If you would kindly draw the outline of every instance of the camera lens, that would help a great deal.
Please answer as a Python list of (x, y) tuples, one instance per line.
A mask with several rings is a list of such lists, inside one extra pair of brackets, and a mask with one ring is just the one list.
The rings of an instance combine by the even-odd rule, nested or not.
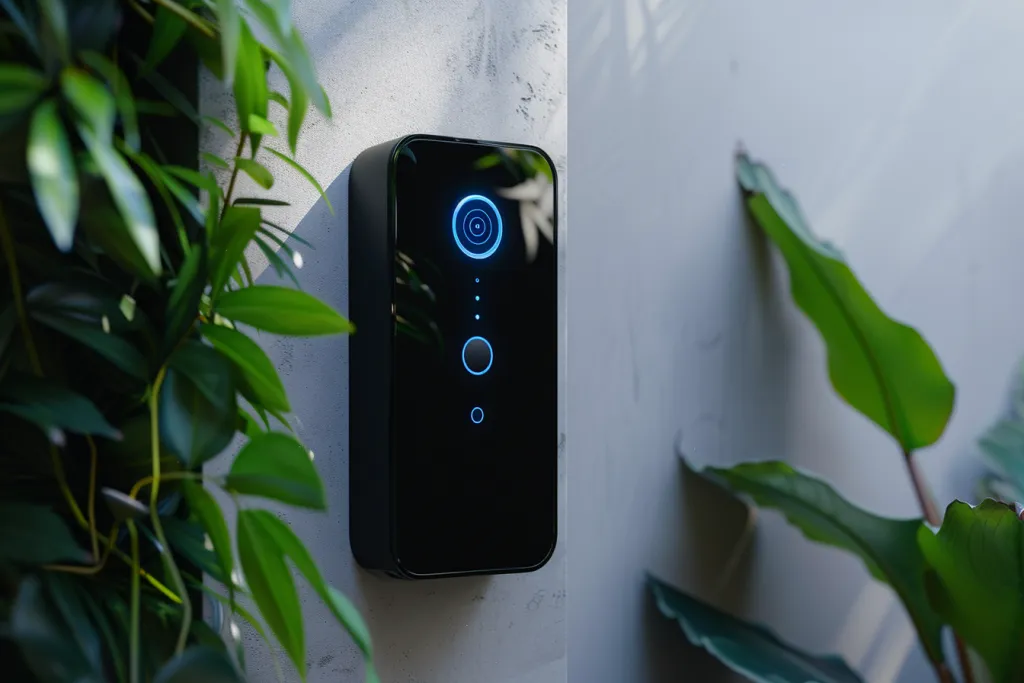
[(492, 201), (481, 195), (469, 195), (460, 201), (453, 212), (452, 225), (453, 234), (456, 242), (462, 252), (474, 259), (486, 259), (497, 250), (502, 238), (502, 222), (500, 214)]

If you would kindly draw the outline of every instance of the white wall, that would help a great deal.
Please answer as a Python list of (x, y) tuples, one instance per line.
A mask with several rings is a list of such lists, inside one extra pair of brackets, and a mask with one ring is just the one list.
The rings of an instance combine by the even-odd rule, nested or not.
[[(888, 313), (921, 329), (958, 385), (957, 411), (942, 441), (919, 457), (941, 503), (971, 494), (973, 438), (1002, 406), (1010, 374), (1024, 346), (1021, 189), (1024, 184), (1024, 4), (1008, 1), (926, 0), (835, 2), (808, 0), (580, 0), (569, 7), (569, 64), (572, 239), (568, 257), (569, 336), (568, 439), (569, 463), (569, 681), (717, 681), (720, 669), (688, 651), (677, 628), (655, 615), (641, 582), (645, 568), (711, 598), (743, 516), (707, 489), (687, 490), (680, 475), (674, 440), (691, 456), (724, 465), (746, 459), (781, 458), (830, 478), (849, 499), (884, 514), (913, 515), (916, 507), (898, 452), (886, 436), (832, 395), (820, 338), (789, 301), (784, 264), (744, 222), (732, 170), (732, 154), (740, 141), (796, 193), (815, 231), (841, 246), (855, 270)], [(776, 628), (785, 637), (811, 650), (842, 653), (873, 682), (932, 680), (901, 610), (852, 557), (805, 542), (776, 515), (762, 514), (754, 548), (722, 596), (721, 604)]]
[[(312, 114), (300, 142), (299, 159), (327, 189), (338, 215), (331, 216), (313, 188), (282, 164), (263, 159), (278, 179), (269, 196), (288, 199), (293, 206), (276, 212), (278, 221), (315, 244), (315, 252), (300, 247), (306, 265), (298, 273), (305, 289), (344, 311), (347, 307), (347, 168), (364, 148), (408, 133), (421, 132), (541, 145), (554, 158), (561, 181), (565, 181), (566, 81), (565, 0), (294, 0), (294, 18), (305, 38), (333, 107), (332, 123)], [(282, 377), (297, 417), (293, 421), (299, 435), (316, 454), (315, 462), (327, 488), (329, 512), (325, 515), (279, 508), (310, 548), (326, 577), (353, 599), (363, 611), (375, 640), (379, 673), (384, 683), (552, 683), (565, 679), (565, 543), (561, 542), (554, 558), (541, 571), (525, 575), (415, 582), (376, 579), (356, 568), (348, 545), (348, 442), (347, 343), (345, 339), (284, 340), (266, 336), (264, 344)], [(362, 681), (359, 652), (310, 591), (302, 588), (310, 683)], [(277, 681), (271, 659), (263, 645), (247, 633), (250, 680), (257, 683)], [(203, 112), (232, 119), (230, 99), (212, 82), (203, 83)], [(231, 143), (214, 130), (204, 141), (206, 148), (231, 156)], [(249, 255), (264, 283), (274, 278), (259, 252)], [(287, 681), (299, 680), (282, 656)], [(239, 192), (261, 194), (249, 181)], [(273, 87), (288, 90), (278, 72)], [(565, 523), (563, 477), (561, 523)], [(564, 184), (560, 201), (564, 218)]]

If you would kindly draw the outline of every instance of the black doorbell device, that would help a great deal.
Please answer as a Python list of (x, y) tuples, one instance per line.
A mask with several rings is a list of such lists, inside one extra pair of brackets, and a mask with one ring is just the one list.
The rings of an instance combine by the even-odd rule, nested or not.
[(414, 134), (364, 150), (352, 164), (349, 182), (349, 315), (357, 330), (350, 340), (350, 540), (354, 557), (365, 568), (409, 579), (532, 571), (542, 566), (553, 554), (557, 532), (557, 340), (556, 177), (551, 159), (537, 147)]

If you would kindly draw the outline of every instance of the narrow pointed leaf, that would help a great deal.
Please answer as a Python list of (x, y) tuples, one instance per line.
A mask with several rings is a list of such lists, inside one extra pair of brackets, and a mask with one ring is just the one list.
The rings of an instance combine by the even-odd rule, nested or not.
[(260, 213), (258, 209), (250, 208), (230, 207), (226, 212), (214, 235), (211, 245), (212, 264), (211, 271), (211, 290), (215, 298), (227, 283), (239, 260), (244, 257), (244, 249), (253, 238), (260, 222)]
[(271, 333), (295, 336), (312, 336), (326, 334), (351, 333), (354, 329), (351, 324), (333, 309), (314, 297), (301, 291), (282, 287), (258, 285), (222, 294), (217, 305), (217, 312), (224, 317)]
[(942, 621), (932, 608), (925, 589), (924, 576), (927, 564), (916, 542), (918, 531), (925, 526), (920, 519), (890, 519), (874, 515), (855, 506), (843, 498), (826, 482), (801, 472), (782, 462), (758, 462), (741, 464), (730, 468), (705, 467), (694, 472), (735, 493), (750, 498), (760, 506), (778, 510), (810, 540), (842, 549), (859, 557), (873, 576), (891, 586), (904, 603), (929, 658), (934, 662), (943, 662), (941, 637)]
[(331, 214), (334, 215), (334, 210), (330, 201), (319, 182), (302, 166), (298, 162), (284, 154), (267, 146), (265, 149), (286, 163), (302, 175), (317, 191), (326, 204)]
[(127, 229), (150, 271), (157, 275), (161, 272), (160, 253), (160, 242), (151, 206), (144, 187), (121, 156), (112, 146), (96, 136), (86, 126), (79, 126), (79, 133), (89, 152), (104, 178)]
[(0, 502), (0, 561), (20, 563), (35, 565), (62, 562), (87, 563), (90, 555), (77, 544), (62, 518), (48, 508), (38, 505), (14, 502)]
[(61, 76), (62, 92), (84, 123), (100, 141), (108, 145), (112, 143), (112, 138), (116, 113), (116, 105), (113, 97), (103, 84), (85, 72), (77, 69), (66, 69)]
[(243, 683), (231, 661), (224, 652), (209, 646), (197, 645), (189, 648), (179, 656), (174, 657), (165, 663), (154, 679), (152, 683)]
[(234, 92), (240, 125), (244, 132), (251, 132), (249, 126), (250, 118), (253, 114), (265, 118), (268, 111), (268, 91), (266, 81), (266, 73), (261, 48), (246, 24), (242, 22), (240, 28), (240, 36), (234, 85)]
[(144, 69), (148, 71), (157, 68), (174, 49), (184, 34), (187, 27), (185, 20), (177, 14), (169, 10), (164, 6), (158, 6), (154, 15), (153, 31), (149, 43), (146, 56)]
[(279, 278), (289, 278), (295, 287), (301, 289), (300, 284), (294, 273), (289, 266), (270, 245), (266, 244), (262, 239), (256, 238), (255, 243), (263, 255), (265, 256)]
[(732, 670), (757, 683), (863, 683), (863, 679), (840, 658), (835, 656), (817, 656), (808, 654), (781, 640), (776, 634), (761, 626), (749, 623), (728, 614), (653, 577), (648, 576), (648, 585), (662, 614), (678, 623), (691, 644), (705, 649)]
[(27, 163), (38, 208), (58, 249), (67, 252), (72, 247), (79, 208), (79, 184), (68, 138), (58, 113), (56, 103), (51, 100), (39, 106), (34, 113), (30, 127), (27, 154)]
[(290, 206), (290, 203), (282, 200), (252, 197), (241, 197), (233, 200), (233, 204), (241, 206), (249, 205), (256, 206), (264, 206), (283, 207)]
[(277, 130), (272, 123), (265, 118), (252, 113), (249, 119), (249, 129), (252, 133), (256, 134), (272, 136), (277, 136), (278, 134)]
[(215, 499), (201, 484), (186, 479), (183, 483), (183, 489), (191, 512), (199, 521), (209, 537), (215, 554), (224, 577), (231, 577), (234, 564), (231, 539), (220, 507)]
[(148, 378), (148, 368), (144, 357), (137, 349), (121, 337), (105, 331), (99, 326), (44, 312), (33, 312), (32, 317), (39, 322), (83, 344), (129, 375), (144, 380)]
[(216, 9), (219, 21), (220, 33), (220, 39), (224, 69), (223, 79), (229, 86), (233, 82), (239, 46), (241, 29), (240, 18), (235, 0), (217, 0)]
[(230, 167), (228, 163), (223, 158), (208, 152), (204, 152), (199, 156), (212, 166), (222, 169), (229, 169)]
[(125, 144), (134, 151), (138, 151), (140, 143), (136, 106), (128, 80), (114, 62), (108, 59), (103, 55), (96, 52), (85, 52), (79, 55), (83, 62), (93, 69), (103, 77), (112, 91), (121, 121)]
[(315, 509), (325, 509), (326, 503), (323, 484), (305, 448), (290, 435), (274, 432), (267, 432), (252, 438), (237, 455), (227, 477), (225, 488), (238, 493), (269, 498), (293, 505)]
[(870, 297), (836, 248), (813, 237), (794, 198), (777, 184), (769, 169), (742, 154), (737, 157), (737, 175), (749, 214), (780, 250), (789, 268), (791, 292), (795, 301), (820, 332), (827, 348), (829, 373), (835, 390), (846, 402), (892, 435), (906, 452), (932, 444), (940, 438), (951, 415), (955, 390), (932, 349), (917, 331), (888, 317)]
[(28, 108), (42, 96), (48, 84), (44, 75), (38, 71), (22, 64), (12, 63), (0, 63), (0, 92), (4, 93), (0, 101), (0, 115), (6, 115), (16, 113)]
[(223, 121), (217, 118), (209, 116), (203, 116), (202, 119), (205, 122), (210, 124), (226, 133), (230, 136), (235, 138), (235, 132)]
[(288, 412), (290, 408), (283, 385), (271, 361), (257, 343), (241, 332), (219, 325), (203, 325), (202, 330), (203, 336), (219, 351), (232, 360), (242, 373), (264, 408)]
[(28, 376), (8, 377), (6, 381), (0, 385), (0, 400), (4, 405), (0, 410), (6, 409), (10, 412), (25, 416), (24, 412), (8, 409), (19, 405), (32, 409), (32, 414), (39, 416), (41, 420), (35, 423), (44, 428), (42, 421), (58, 428), (81, 434), (90, 434), (112, 439), (121, 439), (121, 433), (111, 425), (95, 405), (90, 400), (53, 381)]
[(1024, 679), (1024, 523), (1010, 506), (989, 500), (976, 507), (957, 501), (948, 506), (942, 525), (937, 534), (925, 527), (919, 531), (919, 544), (932, 569), (928, 577), (929, 594), (936, 609), (960, 637), (983, 658), (994, 683), (1017, 683)]
[(167, 335), (166, 344), (168, 349), (174, 348), (197, 318), (200, 299), (206, 282), (207, 262), (207, 249), (202, 245), (197, 245), (186, 258), (180, 270), (168, 301), (167, 312)]
[(235, 164), (248, 175), (258, 184), (265, 189), (269, 189), (273, 186), (274, 180), (272, 175), (268, 169), (258, 162), (241, 157), (236, 157)]
[(258, 524), (252, 522), (252, 510), (241, 510), (238, 515), (237, 532), (239, 555), (247, 585), (260, 613), (295, 665), (301, 676), (305, 681), (305, 653), (304, 630), (300, 603), (292, 577), (283, 554)]

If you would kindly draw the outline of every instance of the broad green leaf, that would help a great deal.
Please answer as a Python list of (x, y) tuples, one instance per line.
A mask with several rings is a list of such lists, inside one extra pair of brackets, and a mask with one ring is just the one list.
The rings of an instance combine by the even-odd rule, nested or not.
[(199, 520), (209, 537), (224, 577), (230, 577), (234, 566), (231, 538), (220, 507), (212, 495), (200, 484), (186, 479), (182, 485), (191, 513)]
[(270, 359), (254, 341), (241, 332), (218, 325), (203, 325), (201, 329), (204, 337), (219, 351), (232, 360), (239, 369), (265, 408), (287, 412), (290, 408), (284, 387)]
[(27, 162), (37, 206), (58, 249), (65, 252), (69, 251), (73, 243), (79, 207), (79, 187), (77, 174), (69, 142), (54, 101), (50, 100), (37, 107), (31, 121), (27, 151)]
[(148, 71), (157, 68), (174, 49), (184, 34), (187, 27), (185, 20), (177, 14), (169, 10), (164, 6), (158, 6), (154, 15), (153, 31), (149, 43), (145, 59), (144, 69)]
[[(56, 382), (25, 375), (8, 375), (0, 386), (0, 409), (29, 419), (49, 433), (51, 427), (82, 434), (89, 434), (117, 440), (121, 438), (121, 433), (109, 423), (91, 401)], [(27, 418), (28, 414), (34, 415), (37, 419)], [(19, 407), (29, 409), (19, 411)]]
[(241, 157), (236, 157), (235, 162), (236, 166), (247, 174), (258, 184), (265, 189), (269, 189), (273, 186), (274, 180), (272, 175), (268, 169), (258, 162)]
[(123, 217), (113, 205), (104, 201), (99, 204), (90, 206), (88, 210), (82, 211), (79, 221), (89, 241), (126, 271), (143, 281), (155, 284), (156, 276), (135, 242)]
[(259, 42), (254, 38), (246, 23), (242, 22), (240, 26), (240, 36), (233, 90), (240, 124), (244, 132), (252, 132), (249, 127), (250, 117), (254, 115), (265, 118), (268, 111), (268, 91), (266, 83), (266, 71)]
[(304, 681), (306, 668), (305, 659), (304, 628), (298, 595), (284, 556), (260, 525), (253, 523), (252, 510), (240, 510), (238, 514), (237, 533), (239, 555), (246, 582), (263, 618), (289, 655)]
[(356, 608), (347, 597), (324, 580), (313, 558), (306, 547), (285, 522), (266, 510), (252, 510), (248, 512), (250, 522), (255, 526), (259, 526), (266, 536), (272, 540), (277, 549), (287, 557), (305, 577), (339, 622), (348, 632), (368, 660), (372, 658), (372, 643), (368, 627)]
[(143, 325), (142, 317), (135, 314), (130, 321), (122, 311), (121, 298), (116, 289), (99, 283), (95, 280), (83, 278), (45, 282), (32, 288), (25, 297), (30, 313), (41, 312), (102, 326), (115, 333), (137, 330)]
[(284, 433), (268, 432), (258, 435), (250, 440), (237, 455), (227, 477), (225, 488), (238, 493), (259, 496), (276, 500), (292, 505), (321, 510), (327, 508), (323, 484), (311, 460), (308, 450), (292, 437)]
[(164, 665), (153, 679), (154, 683), (243, 683), (231, 661), (225, 653), (209, 646), (199, 645), (188, 648), (179, 656), (172, 658)]
[(298, 290), (275, 286), (258, 285), (224, 293), (217, 303), (217, 312), (225, 318), (246, 324), (271, 333), (294, 336), (311, 336), (328, 334), (351, 333), (355, 328), (332, 308), (310, 295)]
[(249, 119), (249, 129), (252, 133), (262, 135), (277, 136), (278, 134), (277, 130), (272, 123), (265, 118), (252, 113)]
[(268, 147), (265, 149), (286, 163), (301, 174), (308, 182), (313, 185), (325, 202), (331, 214), (334, 215), (334, 209), (329, 199), (326, 195), (323, 188), (309, 172), (295, 160), (280, 152)]
[(161, 442), (170, 453), (178, 457), (187, 468), (193, 468), (219, 454), (230, 442), (235, 432), (237, 410), (236, 391), (231, 363), (215, 350), (194, 340), (183, 344), (173, 355), (161, 388), (159, 400), (160, 430)]
[(189, 248), (188, 231), (184, 223), (180, 212), (171, 190), (174, 185), (174, 193), (196, 221), (202, 223), (202, 211), (196, 198), (190, 194), (165, 173), (156, 162), (143, 153), (134, 151), (126, 145), (122, 145), (122, 151), (144, 172), (163, 201), (177, 232), (179, 243), (184, 253), (188, 254)]
[(161, 272), (160, 253), (160, 241), (151, 206), (144, 187), (121, 156), (111, 145), (96, 137), (88, 127), (79, 125), (79, 133), (99, 171), (104, 178), (127, 229), (150, 271), (158, 276)]
[(65, 97), (72, 105), (82, 121), (103, 144), (110, 145), (112, 140), (116, 111), (115, 101), (110, 93), (102, 83), (83, 71), (69, 68), (64, 70), (61, 77), (62, 91)]
[(121, 120), (125, 144), (134, 151), (138, 151), (140, 142), (135, 101), (128, 80), (114, 62), (97, 52), (84, 52), (79, 55), (83, 62), (93, 69), (103, 77), (112, 91)]
[(89, 553), (79, 547), (62, 518), (46, 507), (27, 503), (9, 502), (0, 502), (0, 560), (35, 565), (63, 562), (87, 563), (90, 559)]
[(211, 241), (211, 252), (213, 256), (211, 267), (211, 286), (212, 296), (216, 298), (224, 287), (240, 259), (244, 257), (244, 249), (253, 238), (260, 223), (260, 210), (252, 208), (229, 207), (226, 212)]
[(290, 203), (280, 200), (251, 197), (241, 197), (233, 200), (233, 204), (241, 206), (244, 205), (281, 207), (290, 206)]
[(648, 576), (648, 585), (662, 614), (678, 623), (689, 642), (695, 646), (703, 648), (732, 670), (757, 683), (863, 683), (862, 678), (837, 656), (817, 656), (806, 653), (783, 641), (775, 634), (764, 627), (741, 620), (678, 590), (652, 576)]
[(126, 373), (139, 379), (147, 379), (149, 374), (146, 360), (140, 352), (122, 337), (105, 331), (99, 326), (44, 312), (33, 312), (32, 317), (39, 322), (71, 338), (88, 347)]
[(749, 213), (780, 250), (789, 267), (791, 292), (795, 302), (818, 328), (827, 348), (829, 372), (834, 388), (846, 402), (891, 434), (906, 452), (931, 445), (940, 438), (953, 410), (955, 390), (932, 349), (917, 331), (888, 317), (870, 297), (836, 248), (813, 237), (794, 198), (780, 187), (768, 169), (742, 154), (737, 157), (737, 175)]
[(197, 318), (199, 303), (206, 282), (207, 264), (207, 250), (204, 244), (200, 244), (191, 250), (179, 271), (169, 299), (166, 314), (167, 324), (165, 346), (169, 349), (174, 348)]
[(28, 108), (42, 96), (48, 84), (44, 75), (38, 71), (22, 64), (14, 63), (0, 63), (0, 92), (4, 93), (0, 101), (0, 115), (6, 115), (16, 113)]
[(995, 683), (1017, 683), (1024, 680), (1024, 523), (1010, 506), (989, 500), (976, 507), (957, 501), (948, 506), (942, 525), (937, 534), (926, 528), (919, 530), (919, 545), (931, 568), (928, 585), (934, 607), (959, 636), (983, 658)]
[(999, 476), (1007, 487), (1015, 493), (1008, 502), (1024, 500), (1024, 421), (1019, 418), (1005, 418), (998, 421), (985, 432), (979, 441), (979, 446), (985, 461)]
[(229, 169), (230, 167), (228, 163), (223, 158), (208, 152), (204, 152), (199, 155), (200, 157), (212, 166), (222, 169)]
[(730, 468), (705, 467), (694, 472), (737, 494), (751, 498), (757, 505), (778, 510), (809, 539), (853, 553), (862, 560), (873, 577), (890, 585), (901, 599), (909, 614), (929, 658), (936, 663), (943, 661), (941, 638), (942, 622), (930, 605), (924, 585), (925, 559), (916, 544), (918, 532), (924, 525), (921, 519), (897, 520), (874, 515), (855, 506), (843, 498), (826, 482), (801, 472), (782, 462), (758, 462), (741, 464)]
[(222, 49), (222, 60), (224, 67), (223, 81), (229, 86), (233, 82), (240, 40), (241, 26), (241, 21), (235, 0), (217, 0), (216, 9), (219, 21), (221, 51)]
[(93, 671), (87, 658), (69, 632), (62, 617), (52, 603), (38, 577), (30, 575), (23, 579), (18, 587), (16, 596), (11, 604), (5, 632), (5, 637), (16, 642), (30, 667), (39, 681), (102, 681), (102, 672)]

